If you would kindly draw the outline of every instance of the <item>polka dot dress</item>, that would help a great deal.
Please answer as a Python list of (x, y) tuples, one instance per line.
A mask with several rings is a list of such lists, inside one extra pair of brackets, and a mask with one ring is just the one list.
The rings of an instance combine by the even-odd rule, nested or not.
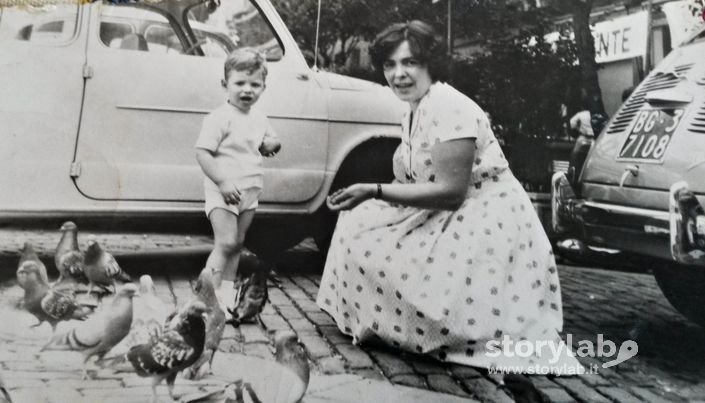
[(511, 173), (484, 113), (475, 103), (446, 84), (435, 83), (420, 103), (413, 117), (408, 113), (404, 116), (402, 141), (394, 156), (395, 180), (405, 183), (433, 182), (435, 178), (431, 149), (434, 143), (459, 138), (475, 138), (477, 148), (469, 190), (465, 202), (455, 211), (422, 209), (397, 205), (378, 200), (370, 200), (340, 214), (327, 259), (317, 300), (319, 306), (332, 315), (341, 331), (353, 337), (356, 343), (378, 337), (401, 349), (433, 356), (441, 360), (480, 367), (509, 366), (525, 368), (544, 365), (552, 358), (553, 373), (562, 373), (559, 367), (580, 366), (568, 353), (558, 357), (537, 354), (497, 354), (488, 342), (501, 341), (505, 336), (514, 341), (553, 341), (567, 351), (558, 334), (562, 326), (561, 294), (557, 270), (549, 241), (526, 193)]

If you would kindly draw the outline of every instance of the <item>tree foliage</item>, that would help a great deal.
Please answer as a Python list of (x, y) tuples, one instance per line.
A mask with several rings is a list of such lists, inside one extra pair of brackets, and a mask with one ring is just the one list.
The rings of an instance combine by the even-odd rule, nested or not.
[[(319, 42), (320, 53), (325, 66), (342, 65), (347, 60), (350, 50), (361, 40), (370, 40), (382, 29), (390, 23), (418, 18), (422, 18), (428, 22), (438, 25), (443, 21), (443, 8), (432, 4), (430, 0), (413, 2), (401, 0), (322, 0)], [(275, 6), (301, 47), (308, 52), (314, 52), (318, 0), (272, 0)]]

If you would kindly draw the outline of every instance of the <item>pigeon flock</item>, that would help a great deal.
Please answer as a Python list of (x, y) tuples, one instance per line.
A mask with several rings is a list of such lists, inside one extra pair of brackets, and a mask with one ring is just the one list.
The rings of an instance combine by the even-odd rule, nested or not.
[[(52, 327), (52, 335), (39, 351), (58, 350), (74, 351), (83, 354), (83, 379), (89, 379), (88, 367), (93, 359), (99, 368), (122, 372), (135, 372), (139, 377), (151, 378), (152, 402), (157, 402), (157, 386), (165, 380), (171, 399), (189, 402), (237, 402), (249, 395), (249, 401), (270, 402), (298, 402), (303, 398), (309, 382), (309, 367), (304, 347), (293, 332), (276, 332), (272, 338), (275, 349), (275, 361), (254, 360), (252, 365), (258, 368), (223, 385), (216, 390), (194, 396), (176, 397), (173, 392), (176, 379), (180, 372), (185, 379), (201, 379), (213, 374), (212, 363), (227, 324), (238, 325), (258, 318), (267, 301), (267, 281), (269, 271), (259, 267), (240, 283), (235, 309), (227, 314), (220, 308), (216, 296), (212, 270), (208, 268), (202, 270), (193, 288), (193, 295), (175, 310), (157, 297), (152, 279), (149, 275), (141, 275), (138, 286), (120, 266), (114, 256), (104, 249), (93, 236), (89, 238), (87, 248), (81, 251), (78, 241), (78, 226), (72, 222), (66, 222), (60, 227), (61, 235), (53, 258), (59, 275), (55, 282), (50, 282), (45, 265), (39, 258), (32, 244), (27, 242), (21, 250), (16, 276), (18, 285), (25, 291), (17, 305), (37, 319), (36, 327), (46, 322)], [(0, 402), (10, 402), (11, 398), (0, 377)], [(276, 378), (276, 389), (265, 385)], [(67, 323), (57, 330), (57, 325), (63, 321)]]

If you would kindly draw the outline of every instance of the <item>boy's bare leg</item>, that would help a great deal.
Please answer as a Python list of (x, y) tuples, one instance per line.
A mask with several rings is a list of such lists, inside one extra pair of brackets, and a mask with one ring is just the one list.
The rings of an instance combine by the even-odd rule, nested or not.
[(235, 256), (240, 254), (237, 252), (238, 226), (239, 217), (232, 212), (221, 208), (215, 208), (209, 215), (214, 235), (214, 247), (209, 256), (206, 263), (206, 267), (213, 269), (214, 273), (213, 279), (216, 292), (221, 308), (225, 309), (232, 306), (234, 302), (234, 292), (230, 291), (234, 286), (232, 279), (226, 281), (226, 275), (231, 276), (233, 272), (233, 266), (231, 262)]
[(243, 249), (247, 231), (251, 224), (255, 214), (255, 210), (246, 210), (240, 213), (238, 217), (236, 244), (237, 244), (236, 251), (232, 256), (227, 265), (223, 273), (223, 280), (234, 281), (236, 278), (241, 253)]

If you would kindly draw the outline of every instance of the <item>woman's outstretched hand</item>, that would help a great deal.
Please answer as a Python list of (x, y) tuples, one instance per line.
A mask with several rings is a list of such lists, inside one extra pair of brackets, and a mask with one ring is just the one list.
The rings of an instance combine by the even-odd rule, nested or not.
[(373, 184), (354, 184), (345, 188), (337, 190), (333, 194), (329, 195), (326, 201), (327, 205), (331, 210), (335, 211), (352, 209), (353, 208), (362, 202), (373, 197), (376, 192), (376, 186)]

